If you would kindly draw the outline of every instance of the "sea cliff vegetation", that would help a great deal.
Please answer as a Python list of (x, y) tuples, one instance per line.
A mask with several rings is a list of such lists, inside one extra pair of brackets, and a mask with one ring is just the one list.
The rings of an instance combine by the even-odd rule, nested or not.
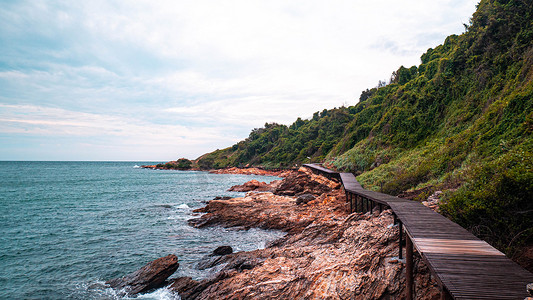
[(442, 45), (429, 49), (421, 57), (421, 65), (401, 68), (393, 72), (389, 83), (363, 91), (356, 105), (325, 110), (306, 120), (299, 118), (290, 126), (268, 123), (264, 127), (252, 130), (248, 138), (228, 148), (203, 155), (196, 162), (200, 168), (219, 168), (250, 165), (271, 168), (284, 168), (311, 162), (324, 162), (330, 167), (357, 174), (360, 182), (367, 188), (395, 195), (415, 190), (417, 200), (422, 200), (437, 190), (445, 191), (441, 207), (443, 213), (512, 257), (524, 246), (533, 245), (533, 2), (524, 0), (481, 0), (464, 33), (447, 37)]

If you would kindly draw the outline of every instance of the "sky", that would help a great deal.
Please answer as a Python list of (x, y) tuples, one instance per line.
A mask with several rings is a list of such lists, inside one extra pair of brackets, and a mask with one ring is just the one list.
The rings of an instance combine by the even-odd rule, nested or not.
[(299, 117), (310, 118), (315, 111), (356, 104), (362, 91), (374, 87), (402, 65), (407, 67), (420, 64), (420, 57), (427, 49), (437, 47), (449, 34), (461, 34), (468, 23), (478, 1), (466, 0), (380, 0), (376, 1), (346, 0), (227, 0), (223, 1), (191, 0), (124, 0), (90, 1), (0, 0), (0, 160), (75, 160), (168, 161), (183, 157), (193, 159), (207, 152), (228, 147), (247, 137), (251, 130), (272, 122), (289, 125)]

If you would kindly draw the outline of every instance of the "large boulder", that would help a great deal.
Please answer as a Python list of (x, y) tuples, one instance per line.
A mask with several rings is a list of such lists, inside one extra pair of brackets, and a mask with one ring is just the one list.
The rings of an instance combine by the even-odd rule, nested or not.
[(231, 246), (219, 246), (213, 251), (212, 255), (215, 256), (220, 256), (229, 254), (233, 253), (233, 250)]
[(313, 200), (317, 198), (313, 195), (309, 193), (305, 193), (298, 196), (296, 202), (297, 205), (303, 204), (307, 204), (308, 202)]
[(147, 264), (140, 269), (123, 277), (112, 279), (105, 283), (116, 289), (124, 289), (128, 294), (133, 295), (153, 289), (161, 287), (165, 284), (167, 278), (173, 274), (179, 268), (178, 257), (172, 254), (167, 256), (159, 258)]
[(239, 192), (260, 191), (267, 191), (271, 190), (271, 189), (270, 185), (264, 182), (260, 182), (257, 180), (253, 179), (253, 180), (247, 182), (241, 185), (236, 185), (231, 187), (228, 191)]

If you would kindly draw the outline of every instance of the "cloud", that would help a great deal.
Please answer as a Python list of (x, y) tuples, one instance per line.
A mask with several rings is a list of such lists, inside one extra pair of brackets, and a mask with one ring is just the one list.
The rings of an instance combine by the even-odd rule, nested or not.
[[(0, 7), (0, 80), (0, 135), (8, 136), (10, 143), (16, 144), (16, 138), (38, 141), (37, 135), (79, 145), (101, 140), (101, 158), (114, 146), (143, 144), (146, 158), (150, 156), (148, 141), (166, 149), (173, 147), (196, 156), (246, 137), (251, 128), (261, 126), (266, 122), (292, 123), (297, 117), (310, 117), (313, 112), (356, 102), (362, 90), (375, 86), (379, 80), (387, 79), (400, 65), (409, 66), (418, 64), (420, 55), (428, 48), (437, 46), (447, 35), (460, 32), (474, 10), (475, 1), (444, 0), (432, 1), (325, 1), (321, 0), (273, 1), (239, 0), (217, 1), (202, 0), (122, 1), (10, 1)], [(0, 158), (8, 159), (14, 153), (0, 149)], [(153, 148), (154, 157), (161, 154)]]

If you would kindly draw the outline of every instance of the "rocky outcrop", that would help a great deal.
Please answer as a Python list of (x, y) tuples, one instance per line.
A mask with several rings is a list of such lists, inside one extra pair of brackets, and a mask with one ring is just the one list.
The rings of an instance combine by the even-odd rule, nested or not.
[(234, 174), (253, 175), (272, 176), (285, 177), (295, 171), (289, 170), (285, 170), (275, 171), (267, 170), (255, 167), (243, 168), (229, 167), (231, 168), (227, 168), (208, 171), (211, 173), (218, 174)]
[[(346, 210), (346, 204), (342, 201), (336, 200), (343, 197), (339, 191), (337, 191), (331, 195), (325, 194), (319, 195), (313, 200), (304, 205), (296, 205), (296, 199), (292, 197), (276, 195), (270, 192), (248, 192), (245, 197), (235, 198), (228, 200), (210, 200), (206, 207), (194, 211), (207, 213), (198, 218), (189, 220), (190, 225), (198, 228), (207, 226), (218, 225), (225, 227), (241, 227), (245, 229), (254, 227), (266, 229), (275, 229), (287, 231), (300, 230), (315, 221), (336, 212), (340, 215), (344, 214)], [(314, 209), (309, 209), (310, 205)]]
[(170, 255), (156, 259), (138, 270), (121, 278), (116, 278), (108, 281), (105, 283), (116, 289), (124, 289), (127, 294), (133, 295), (153, 289), (161, 287), (166, 283), (166, 279), (176, 271), (179, 265), (177, 255)]
[[(398, 228), (388, 226), (394, 221), (389, 210), (379, 214), (354, 214), (343, 217), (331, 215), (311, 223), (299, 232), (290, 233), (283, 238), (274, 242), (265, 249), (248, 252), (239, 252), (220, 257), (204, 266), (224, 266), (215, 278), (198, 281), (180, 278), (172, 284), (171, 289), (178, 292), (183, 299), (373, 299), (400, 299), (405, 294), (404, 285), (403, 264), (393, 257), (398, 256)], [(416, 279), (416, 299), (438, 299), (439, 291), (435, 282), (431, 280), (428, 269), (418, 257), (415, 261)]]
[(220, 256), (229, 254), (233, 253), (233, 250), (231, 246), (219, 246), (213, 251), (212, 255), (215, 256)]
[[(340, 188), (340, 184), (330, 181), (324, 177), (315, 175), (303, 169), (299, 172), (294, 172), (275, 185), (272, 192), (249, 192), (243, 197), (226, 200), (210, 200), (206, 207), (194, 211), (196, 212), (207, 213), (199, 218), (189, 220), (189, 224), (195, 227), (218, 225), (225, 227), (236, 227), (249, 228), (254, 227), (266, 229), (277, 229), (287, 231), (301, 230), (313, 222), (331, 214), (346, 215), (346, 206), (344, 195)], [(297, 198), (290, 196), (295, 194), (304, 196), (306, 200), (297, 202)]]
[(254, 180), (249, 181), (241, 185), (236, 185), (231, 187), (228, 191), (240, 192), (259, 191), (271, 191), (282, 181), (274, 181), (269, 184), (254, 179)]
[[(196, 226), (220, 225), (228, 227), (238, 226), (242, 228), (257, 227), (283, 230), (289, 232), (286, 236), (273, 242), (265, 249), (204, 258), (197, 266), (204, 269), (216, 267), (220, 270), (213, 278), (197, 281), (187, 278), (177, 278), (170, 288), (179, 293), (182, 299), (388, 299), (400, 299), (405, 296), (403, 266), (398, 260), (398, 227), (391, 226), (393, 219), (390, 211), (362, 214), (358, 213), (348, 214), (344, 196), (339, 184), (304, 170), (286, 177), (274, 192), (248, 192), (245, 197), (222, 201), (212, 200), (201, 212), (207, 213), (191, 223)], [(416, 299), (438, 299), (440, 293), (436, 283), (432, 280), (428, 269), (418, 256), (415, 260)]]

